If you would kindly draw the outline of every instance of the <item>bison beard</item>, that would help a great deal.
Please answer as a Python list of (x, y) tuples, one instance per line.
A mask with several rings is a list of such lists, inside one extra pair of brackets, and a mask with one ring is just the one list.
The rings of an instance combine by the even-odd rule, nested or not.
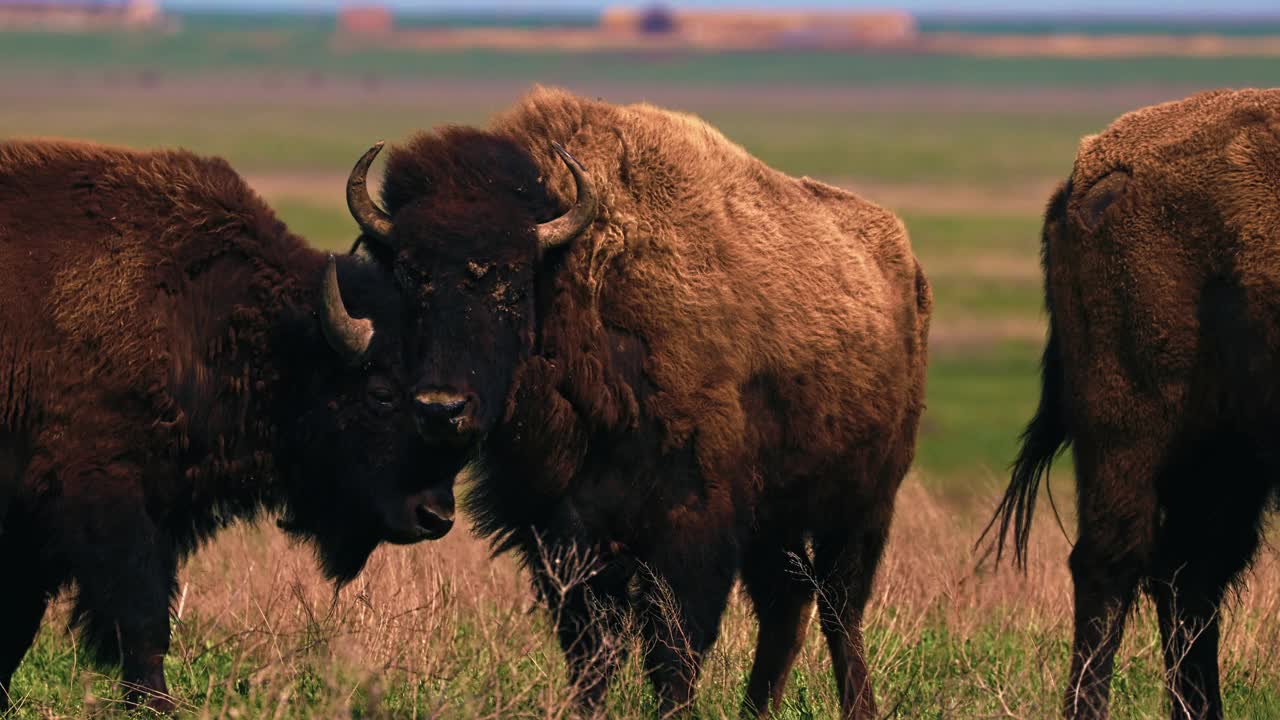
[(1073, 173), (1048, 206), (1042, 240), (1050, 334), (1045, 352), (1041, 406), (1027, 429), (1009, 488), (989, 531), (997, 528), (1001, 546), (1012, 529), (1017, 557), (1022, 562), (1039, 484), (1055, 455), (1069, 442), (1074, 451), (1078, 499), (1078, 539), (1070, 557), (1075, 596), (1075, 634), (1064, 708), (1067, 718), (1106, 718), (1114, 657), (1139, 586), (1156, 602), (1174, 719), (1223, 717), (1217, 658), (1221, 601), (1256, 555), (1264, 513), (1280, 491), (1280, 460), (1274, 451), (1280, 411), (1275, 359), (1280, 356), (1280, 273), (1275, 251), (1280, 231), (1280, 91), (1211, 92), (1129, 113), (1100, 134), (1082, 140)]
[(911, 461), (922, 402), (930, 293), (900, 222), (890, 213), (839, 189), (772, 171), (695, 118), (643, 106), (615, 106), (539, 89), (495, 122), (492, 132), (450, 127), (390, 153), (380, 210), (365, 196), (350, 203), (374, 255), (393, 265), (406, 292), (416, 292), (431, 331), (421, 358), (425, 393), (436, 408), (425, 429), (442, 443), (480, 443), (483, 463), (467, 499), (481, 532), (522, 557), (553, 612), (572, 679), (588, 709), (597, 705), (627, 645), (616, 637), (625, 616), (635, 616), (645, 640), (645, 664), (666, 712), (690, 704), (703, 655), (714, 641), (730, 589), (740, 572), (760, 618), (760, 635), (744, 710), (757, 715), (777, 706), (816, 597), (846, 717), (869, 718), (876, 714), (862, 643), (862, 614), (890, 524), (895, 493)]
[(452, 522), (451, 483), (463, 457), (429, 454), (413, 423), (412, 378), (403, 359), (415, 353), (414, 321), (388, 270), (363, 260), (326, 258), (293, 236), (225, 163), (180, 152), (144, 153), (66, 143), (0, 144), (0, 264), (6, 271), (0, 302), (0, 560), (6, 579), (0, 628), (0, 708), (7, 704), (10, 679), (37, 630), (50, 596), (69, 584), (77, 590), (72, 618), (98, 662), (121, 665), (129, 700), (171, 710), (161, 665), (169, 643), (169, 610), (179, 561), (229, 522), (279, 510), (290, 533), (314, 541), (327, 574), (342, 583), (352, 578), (381, 541), (411, 542), (443, 534)]

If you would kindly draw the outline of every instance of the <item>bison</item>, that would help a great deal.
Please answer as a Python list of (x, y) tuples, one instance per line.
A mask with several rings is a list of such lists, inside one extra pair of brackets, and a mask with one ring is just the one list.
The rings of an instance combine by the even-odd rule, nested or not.
[(129, 702), (170, 711), (162, 665), (169, 643), (169, 610), (177, 563), (222, 526), (268, 512), (280, 512), (282, 528), (314, 543), (326, 574), (342, 583), (356, 575), (379, 542), (408, 543), (443, 535), (453, 523), (452, 467), (420, 438), (413, 399), (420, 323), (387, 269), (362, 258), (325, 256), (291, 233), (225, 162), (181, 152), (136, 152), (75, 143), (32, 141), (0, 144), (0, 429), (0, 485), (12, 494), (0, 541), (5, 615), (0, 627), (0, 703), (7, 704), (11, 676), (33, 639), (52, 593), (74, 583), (76, 594), (72, 618), (99, 662), (120, 665)]
[(1068, 718), (1106, 718), (1114, 657), (1137, 589), (1141, 586), (1157, 605), (1174, 718), (1222, 718), (1217, 659), (1220, 603), (1254, 558), (1267, 506), (1277, 497), (1280, 463), (1275, 450), (1280, 418), (1276, 361), (1280, 354), (1280, 91), (1211, 92), (1125, 114), (1101, 134), (1083, 139), (1072, 173), (1047, 206), (1042, 238), (1049, 335), (1044, 353), (1040, 405), (1025, 433), (1009, 486), (996, 515), (1001, 548), (1012, 529), (1018, 562), (1023, 562), (1038, 487), (1058, 451), (1071, 445), (1077, 477), (1078, 538), (1069, 560), (1074, 582), (1075, 630), (1064, 712)]
[[(586, 709), (596, 708), (626, 647), (616, 636), (621, 622), (634, 618), (646, 640), (644, 662), (665, 711), (690, 703), (702, 656), (715, 639), (729, 593), (740, 572), (760, 621), (759, 638), (744, 711), (762, 715), (778, 704), (817, 596), (845, 716), (863, 718), (876, 714), (862, 637), (862, 617), (890, 524), (896, 491), (911, 462), (924, 392), (926, 337), (932, 294), (895, 215), (842, 189), (776, 172), (696, 118), (644, 105), (618, 106), (539, 88), (484, 130), (452, 127), (418, 137), (389, 153), (380, 209), (357, 182), (349, 200), (369, 253), (393, 267), (403, 290), (414, 293), (431, 329), (422, 362), (424, 429), (440, 446), (482, 446), (479, 471), (467, 499), (480, 532), (492, 538), (497, 551), (514, 550), (532, 572), (540, 594), (551, 603), (572, 681)], [(565, 583), (567, 557), (592, 560)]]

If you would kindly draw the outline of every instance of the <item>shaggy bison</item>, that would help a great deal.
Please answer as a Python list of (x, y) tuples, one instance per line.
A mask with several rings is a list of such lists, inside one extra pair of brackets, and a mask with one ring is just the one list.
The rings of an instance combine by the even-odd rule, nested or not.
[[(431, 330), (423, 358), (425, 431), (443, 445), (482, 446), (482, 466), (468, 500), (482, 533), (523, 558), (552, 607), (573, 681), (588, 708), (598, 702), (626, 646), (614, 636), (624, 618), (635, 618), (645, 639), (645, 663), (666, 711), (690, 702), (704, 651), (713, 643), (734, 578), (740, 572), (761, 621), (746, 710), (763, 714), (778, 701), (817, 596), (845, 715), (862, 719), (876, 714), (862, 640), (862, 615), (890, 525), (896, 490), (910, 464), (923, 397), (930, 291), (899, 220), (891, 213), (840, 189), (773, 171), (698, 119), (648, 106), (615, 106), (540, 88), (484, 130), (452, 128), (421, 135), (389, 155), (380, 210), (357, 182), (349, 199), (371, 254), (394, 267), (403, 290), (416, 293)], [(565, 570), (588, 553), (593, 564)]]
[(1137, 587), (1143, 587), (1157, 605), (1174, 718), (1221, 718), (1217, 659), (1220, 603), (1256, 554), (1264, 512), (1277, 490), (1276, 432), (1280, 427), (1280, 196), (1280, 90), (1208, 93), (1126, 114), (1101, 134), (1082, 140), (1072, 175), (1049, 203), (1042, 238), (1050, 332), (1044, 355), (1041, 404), (1026, 433), (998, 518), (1001, 544), (1011, 528), (1022, 561), (1038, 486), (1059, 448), (1072, 444), (1078, 484), (1078, 540), (1069, 560), (1075, 587), (1075, 636), (1064, 711), (1071, 718), (1106, 717), (1113, 660)]
[(388, 270), (362, 259), (327, 257), (290, 233), (226, 163), (181, 152), (142, 153), (69, 143), (17, 142), (0, 145), (0, 266), (5, 270), (0, 302), (0, 483), (13, 492), (0, 541), (5, 613), (0, 626), (0, 703), (6, 703), (12, 674), (32, 641), (52, 592), (73, 583), (77, 591), (73, 618), (99, 661), (120, 664), (130, 700), (158, 710), (172, 709), (161, 666), (169, 643), (169, 608), (178, 560), (227, 523), (269, 511), (283, 511), (282, 527), (314, 542), (327, 574), (341, 582), (354, 577), (379, 542), (409, 543), (442, 535), (452, 526), (452, 467), (437, 464), (416, 429), (412, 388), (418, 324)]

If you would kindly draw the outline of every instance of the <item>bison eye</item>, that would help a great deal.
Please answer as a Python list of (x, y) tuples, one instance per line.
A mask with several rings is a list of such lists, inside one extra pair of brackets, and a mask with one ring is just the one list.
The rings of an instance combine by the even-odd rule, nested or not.
[(384, 381), (372, 381), (369, 386), (367, 392), (369, 400), (374, 407), (380, 409), (389, 409), (394, 406), (396, 398), (396, 394), (393, 388), (389, 384)]

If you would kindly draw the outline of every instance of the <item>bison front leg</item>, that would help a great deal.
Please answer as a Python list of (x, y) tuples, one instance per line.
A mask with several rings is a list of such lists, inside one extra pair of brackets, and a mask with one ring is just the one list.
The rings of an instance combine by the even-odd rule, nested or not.
[(691, 709), (704, 655), (717, 638), (720, 623), (737, 570), (738, 556), (735, 544), (723, 538), (689, 537), (673, 532), (677, 541), (655, 556), (641, 572), (645, 578), (645, 592), (642, 607), (642, 625), (645, 647), (645, 668), (658, 697), (661, 717), (667, 717)]
[(576, 702), (582, 714), (591, 717), (598, 714), (613, 675), (627, 657), (627, 644), (622, 636), (625, 611), (622, 592), (606, 583), (587, 582), (568, 589), (552, 606), (555, 617), (557, 636), (566, 659), (570, 683), (574, 690)]
[(1064, 700), (1064, 716), (1073, 720), (1108, 718), (1109, 694), (1115, 655), (1119, 647), (1136, 588), (1150, 565), (1157, 509), (1154, 471), (1161, 458), (1146, 443), (1110, 437), (1105, 448), (1080, 440), (1077, 445), (1079, 523), (1078, 540), (1069, 558), (1073, 578), (1075, 611), (1071, 668)]
[[(616, 670), (626, 659), (628, 647), (622, 635), (628, 610), (626, 606), (627, 588), (634, 567), (623, 558), (602, 555), (584, 540), (542, 541), (537, 534), (530, 534), (520, 545), (532, 574), (536, 593), (552, 613), (558, 639), (565, 658), (569, 679), (579, 714), (590, 718), (598, 715), (602, 701)], [(567, 505), (562, 511), (560, 530), (572, 536), (578, 524), (576, 514)]]
[(1219, 599), (1204, 597), (1199, 587), (1187, 593), (1189, 583), (1177, 582), (1167, 585), (1160, 580), (1152, 593), (1156, 602), (1160, 625), (1172, 720), (1219, 720), (1223, 717), (1217, 664), (1220, 632), (1217, 612)]
[(171, 539), (149, 518), (141, 494), (128, 492), (139, 487), (130, 476), (114, 468), (84, 480), (69, 517), (77, 524), (71, 543), (72, 574), (79, 588), (72, 617), (97, 660), (104, 665), (120, 663), (126, 702), (166, 714), (176, 709), (166, 687), (162, 663), (169, 647), (169, 607), (176, 576), (176, 556)]
[(0, 715), (8, 709), (11, 699), (10, 689), (12, 677), (32, 643), (38, 630), (47, 605), (47, 595), (37, 579), (37, 569), (29, 566), (24, 557), (18, 557), (17, 542), (0, 542), (0, 563), (9, 579), (0, 604), (3, 609), (3, 620), (0, 624)]
[(0, 628), (0, 715), (10, 707), (12, 677), (32, 643), (37, 632), (47, 604), (43, 591), (31, 592), (29, 588), (14, 588), (7, 592), (9, 596), (4, 605), (6, 609), (6, 620)]

